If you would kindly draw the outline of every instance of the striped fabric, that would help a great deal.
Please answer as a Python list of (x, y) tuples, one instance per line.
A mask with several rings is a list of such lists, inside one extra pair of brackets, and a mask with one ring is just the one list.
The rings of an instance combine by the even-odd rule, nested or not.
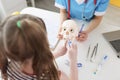
[(23, 73), (23, 72), (20, 71), (20, 67), (18, 63), (11, 61), (13, 62), (9, 62), (9, 64), (7, 68), (7, 72), (9, 80), (37, 80), (36, 77), (36, 75), (31, 76)]

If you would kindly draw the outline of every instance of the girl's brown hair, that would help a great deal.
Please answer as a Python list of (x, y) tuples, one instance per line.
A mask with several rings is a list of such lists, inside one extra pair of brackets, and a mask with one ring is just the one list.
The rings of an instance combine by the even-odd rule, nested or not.
[[(8, 59), (20, 62), (24, 62), (28, 59), (33, 58), (33, 62), (32, 66), (33, 70), (37, 77), (37, 80), (41, 80), (40, 77), (42, 73), (46, 73), (46, 75), (48, 78), (48, 80), (59, 80), (58, 72), (56, 68), (54, 58), (50, 50), (48, 41), (47, 37), (46, 28), (44, 23), (43, 20), (34, 16), (26, 14), (19, 14), (21, 15), (12, 16), (8, 17), (0, 26), (2, 29), (2, 39), (4, 48), (4, 52), (1, 54), (4, 55), (4, 59), (1, 60), (4, 60), (0, 62), (2, 62), (1, 71), (2, 69), (2, 74), (7, 74), (6, 68), (8, 64)], [(17, 24), (18, 20), (20, 22), (19, 25)]]

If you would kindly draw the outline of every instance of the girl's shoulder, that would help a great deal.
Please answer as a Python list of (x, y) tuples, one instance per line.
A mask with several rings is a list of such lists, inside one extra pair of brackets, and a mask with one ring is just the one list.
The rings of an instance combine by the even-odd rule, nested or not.
[(20, 68), (20, 64), (18, 64), (18, 63), (14, 61), (10, 61), (8, 64), (7, 71), (8, 78), (11, 80), (11, 79), (14, 80), (32, 80), (32, 79), (36, 80), (36, 75), (32, 76), (28, 75), (23, 73)]

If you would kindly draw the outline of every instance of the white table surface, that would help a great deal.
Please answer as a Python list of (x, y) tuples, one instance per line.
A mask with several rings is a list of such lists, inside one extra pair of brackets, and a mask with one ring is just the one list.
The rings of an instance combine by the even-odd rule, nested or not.
[[(90, 33), (88, 39), (86, 41), (79, 43), (78, 44), (78, 63), (82, 63), (83, 66), (79, 68), (78, 67), (79, 73), (79, 80), (120, 80), (120, 58), (119, 60), (116, 56), (116, 54), (109, 44), (104, 38), (103, 39), (102, 33), (111, 31), (120, 30), (120, 27), (115, 26), (111, 25), (108, 24), (103, 21), (102, 22), (98, 28)], [(48, 38), (51, 44), (54, 44), (57, 39), (56, 38), (59, 25), (59, 14), (57, 13), (45, 10), (31, 7), (29, 7), (24, 9), (20, 12), (23, 14), (31, 14), (39, 17), (43, 19), (45, 22), (47, 28), (48, 34)], [(58, 65), (60, 69), (64, 71), (68, 74), (69, 72), (69, 68), (67, 55), (64, 56), (57, 59), (56, 60)], [(98, 50), (97, 55), (95, 61), (95, 62), (86, 61), (86, 57), (88, 49), (88, 46), (91, 45), (91, 49), (90, 53), (92, 53), (93, 48), (96, 44), (97, 42), (98, 44)], [(108, 55), (108, 59), (103, 65), (101, 69), (101, 71), (100, 69), (95, 76), (93, 73), (96, 69), (98, 64), (101, 60), (104, 55)], [(79, 25), (80, 21), (76, 20)]]

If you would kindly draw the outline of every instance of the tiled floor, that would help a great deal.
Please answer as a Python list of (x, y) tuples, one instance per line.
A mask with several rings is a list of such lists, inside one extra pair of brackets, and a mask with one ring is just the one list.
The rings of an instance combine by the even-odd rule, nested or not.
[[(104, 21), (109, 24), (117, 26), (120, 26), (120, 8), (116, 7), (112, 5), (109, 5), (106, 13), (103, 20)], [(35, 0), (35, 4), (37, 8), (40, 8), (52, 11), (57, 12), (59, 12), (59, 9), (54, 6), (54, 1), (56, 0)]]

